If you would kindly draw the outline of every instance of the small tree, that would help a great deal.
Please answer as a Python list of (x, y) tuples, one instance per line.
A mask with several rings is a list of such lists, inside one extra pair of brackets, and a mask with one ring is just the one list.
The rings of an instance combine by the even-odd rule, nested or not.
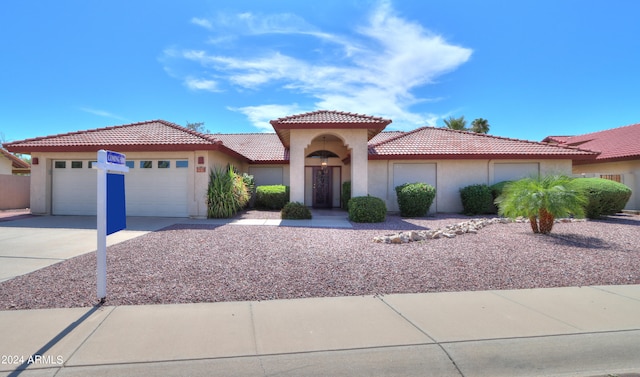
[(204, 127), (205, 122), (196, 122), (192, 123), (188, 121), (187, 122), (185, 128), (201, 133), (205, 134), (209, 134), (210, 130)]
[(467, 130), (466, 125), (466, 121), (463, 116), (459, 117), (460, 118), (455, 118), (452, 116), (450, 116), (449, 119), (443, 119), (447, 129), (448, 128), (454, 130), (459, 130), (463, 131)]
[(584, 217), (584, 207), (588, 202), (586, 197), (582, 191), (574, 187), (573, 179), (562, 175), (551, 175), (541, 177), (527, 178), (512, 182), (504, 187), (503, 192), (495, 201), (499, 208), (499, 214), (513, 218), (521, 216), (527, 217), (530, 221), (533, 232), (547, 234), (551, 232), (556, 217), (566, 217), (570, 215), (578, 217)]
[(482, 118), (478, 118), (474, 120), (473, 120), (471, 124), (471, 131), (477, 133), (481, 133), (485, 134), (489, 132), (489, 130), (490, 126), (487, 120)]

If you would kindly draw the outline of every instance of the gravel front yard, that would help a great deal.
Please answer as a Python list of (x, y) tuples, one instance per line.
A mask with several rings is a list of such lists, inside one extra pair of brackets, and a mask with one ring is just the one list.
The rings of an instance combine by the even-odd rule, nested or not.
[[(476, 234), (467, 234), (450, 239), (441, 239), (398, 245), (373, 243), (373, 237), (402, 230), (436, 228), (463, 221), (468, 217), (439, 215), (435, 218), (406, 219), (391, 215), (384, 224), (354, 224), (354, 229), (334, 229), (225, 225), (175, 225), (108, 248), (107, 305), (151, 304), (280, 299), (331, 296), (572, 286), (627, 284), (640, 284), (640, 216), (626, 215), (613, 216), (605, 220), (555, 224), (552, 235), (534, 235), (526, 223), (495, 224), (482, 229)], [(95, 253), (89, 253), (0, 284), (0, 310), (91, 306), (95, 304)], [(243, 218), (256, 217), (251, 213), (244, 213)]]

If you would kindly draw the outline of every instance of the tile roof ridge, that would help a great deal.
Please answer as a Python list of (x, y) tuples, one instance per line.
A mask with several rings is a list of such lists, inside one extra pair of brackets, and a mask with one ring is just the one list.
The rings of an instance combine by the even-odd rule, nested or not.
[[(199, 132), (177, 124), (175, 123), (160, 119), (149, 121), (143, 123), (155, 123), (153, 122), (161, 123), (165, 125), (201, 138), (214, 143), (222, 144), (222, 141), (217, 139), (211, 134), (207, 134)], [(137, 125), (136, 123), (132, 125)], [(131, 124), (127, 126), (132, 126)]]
[(473, 135), (490, 138), (503, 140), (510, 141), (514, 141), (538, 145), (547, 145), (556, 147), (561, 148), (574, 150), (592, 153), (596, 154), (600, 154), (600, 152), (576, 147), (568, 145), (544, 142), (539, 142), (530, 140), (514, 138), (500, 136), (482, 133), (478, 133), (470, 131), (455, 130), (444, 127), (423, 127), (425, 128), (429, 128), (451, 132)]
[(365, 118), (373, 120), (382, 121), (387, 121), (389, 120), (382, 117), (363, 114), (352, 112), (348, 112), (336, 110), (331, 110), (319, 109), (313, 111), (281, 117), (271, 121), (272, 122), (279, 122), (303, 117), (313, 115), (327, 113)]
[(212, 136), (219, 135), (237, 135), (241, 136), (246, 135), (278, 135), (274, 132), (247, 132), (245, 133), (217, 133), (205, 134), (208, 135)]
[(577, 135), (574, 135), (570, 137), (573, 138), (578, 138), (587, 137), (587, 136), (600, 134), (613, 131), (618, 131), (626, 128), (639, 127), (640, 127), (640, 123), (633, 123), (635, 124), (630, 124), (622, 126), (614, 127), (603, 130)]
[(186, 128), (175, 123), (160, 119), (152, 119), (154, 120), (149, 120), (130, 123), (89, 129), (57, 134), (26, 139), (5, 144), (12, 145), (30, 142), (46, 140), (61, 137), (85, 134), (115, 129), (139, 126), (145, 124), (160, 123), (164, 125), (196, 136), (213, 143), (217, 143), (221, 141), (204, 134)]
[(386, 143), (394, 141), (409, 135), (413, 134), (426, 128), (428, 127), (424, 126), (410, 131), (381, 131), (384, 132), (401, 132), (401, 134), (392, 137), (374, 144), (369, 145), (369, 148), (371, 148), (379, 146)]

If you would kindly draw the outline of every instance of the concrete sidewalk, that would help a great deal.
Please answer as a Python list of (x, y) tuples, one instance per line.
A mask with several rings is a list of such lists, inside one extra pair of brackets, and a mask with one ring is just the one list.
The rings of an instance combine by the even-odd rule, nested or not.
[[(182, 376), (521, 376), (601, 376), (640, 372), (640, 285), (520, 290), (413, 294), (264, 301), (142, 306), (129, 306), (16, 311), (0, 311), (0, 376)], [(27, 367), (19, 374), (15, 369)]]

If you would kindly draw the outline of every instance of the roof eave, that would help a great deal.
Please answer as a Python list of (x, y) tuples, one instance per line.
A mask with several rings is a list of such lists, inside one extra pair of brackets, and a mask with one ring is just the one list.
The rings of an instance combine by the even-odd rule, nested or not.
[(580, 160), (586, 160), (595, 161), (595, 155), (578, 155), (556, 154), (377, 154), (369, 152), (368, 160), (389, 160), (393, 159), (404, 160), (456, 160), (479, 159), (505, 160), (508, 159), (537, 159), (552, 160), (557, 159)]
[(70, 146), (66, 145), (54, 146), (31, 146), (9, 145), (7, 149), (14, 153), (18, 153), (49, 152), (96, 152), (101, 149), (112, 150), (120, 152), (133, 152), (156, 151), (185, 151), (208, 150), (218, 150), (218, 144), (210, 143), (212, 144), (147, 144), (141, 145), (137, 144), (117, 145), (80, 145)]
[(611, 158), (596, 158), (588, 160), (578, 160), (576, 161), (576, 165), (592, 164), (595, 163), (597, 164), (602, 163), (618, 162), (629, 161), (639, 161), (640, 159), (640, 155), (636, 155), (634, 156), (615, 157)]

